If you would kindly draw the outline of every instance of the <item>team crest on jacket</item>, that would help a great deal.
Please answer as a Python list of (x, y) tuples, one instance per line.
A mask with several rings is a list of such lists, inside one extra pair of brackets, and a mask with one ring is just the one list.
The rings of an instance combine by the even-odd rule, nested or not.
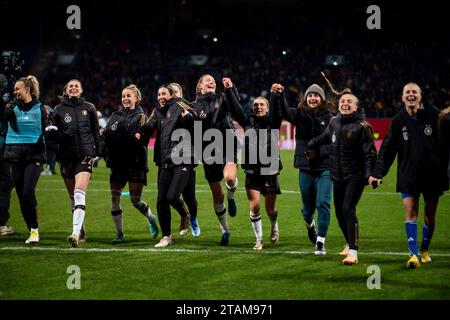
[(425, 129), (424, 130), (424, 134), (428, 136), (431, 136), (432, 132), (433, 132), (431, 126), (432, 125), (426, 125)]
[(201, 119), (205, 119), (207, 117), (206, 113), (202, 110), (199, 115), (200, 120)]
[(409, 136), (407, 130), (406, 126), (405, 125), (402, 129), (402, 132), (404, 141), (408, 141)]
[(332, 139), (332, 143), (335, 143), (336, 141), (336, 137), (335, 133), (333, 133), (332, 137), (331, 141)]
[(81, 112), (83, 116), (86, 116), (88, 114), (87, 110), (82, 110), (82, 112)]
[(117, 121), (111, 125), (111, 131), (116, 131), (118, 126), (118, 122)]
[(64, 122), (67, 123), (73, 122), (72, 121), (72, 116), (71, 118), (70, 114), (66, 113), (64, 118)]

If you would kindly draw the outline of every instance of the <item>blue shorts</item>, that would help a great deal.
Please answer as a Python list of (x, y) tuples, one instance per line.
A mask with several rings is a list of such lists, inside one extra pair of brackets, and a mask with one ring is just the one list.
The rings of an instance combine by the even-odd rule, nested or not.
[(402, 199), (409, 198), (419, 199), (421, 193), (423, 194), (424, 201), (427, 203), (438, 203), (440, 195), (441, 196), (442, 196), (442, 192), (432, 191), (428, 192), (426, 192), (401, 193)]

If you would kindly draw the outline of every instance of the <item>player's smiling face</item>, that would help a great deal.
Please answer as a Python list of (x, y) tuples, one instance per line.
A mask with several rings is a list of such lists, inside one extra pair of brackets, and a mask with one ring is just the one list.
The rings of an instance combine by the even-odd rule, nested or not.
[(306, 102), (309, 108), (314, 108), (318, 106), (319, 106), (322, 100), (321, 97), (316, 93), (312, 92), (308, 94), (306, 98)]
[(80, 97), (82, 93), (83, 92), (82, 87), (80, 82), (75, 80), (70, 80), (66, 87), (65, 93), (70, 97)]
[(216, 83), (213, 77), (209, 75), (205, 75), (207, 76), (204, 76), (201, 82), (201, 89), (203, 94), (212, 93), (214, 93), (216, 89)]
[(25, 101), (30, 99), (30, 95), (28, 87), (27, 89), (23, 81), (18, 81), (15, 83), (14, 90), (14, 94), (16, 98), (20, 100)]
[(340, 98), (339, 103), (339, 112), (344, 115), (346, 115), (354, 113), (357, 109), (358, 108), (357, 103), (357, 99), (354, 95), (350, 94), (345, 94)]
[(123, 107), (128, 109), (128, 108), (132, 109), (136, 106), (138, 99), (133, 91), (129, 89), (124, 89), (122, 92), (122, 103)]
[(173, 98), (173, 96), (172, 96), (167, 88), (161, 87), (163, 88), (159, 88), (157, 96), (158, 101), (161, 107), (163, 107), (165, 106), (167, 101)]
[(406, 107), (411, 110), (417, 111), (420, 107), (422, 100), (421, 90), (419, 86), (415, 84), (407, 84), (403, 89), (402, 100)]
[(266, 101), (264, 99), (258, 98), (254, 100), (253, 106), (253, 110), (256, 116), (261, 117), (266, 115), (269, 111), (268, 105)]

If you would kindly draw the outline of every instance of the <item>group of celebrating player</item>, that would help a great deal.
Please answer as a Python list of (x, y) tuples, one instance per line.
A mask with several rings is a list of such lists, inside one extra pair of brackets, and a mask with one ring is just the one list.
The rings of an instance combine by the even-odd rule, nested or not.
[[(0, 141), (0, 173), (2, 178), (0, 189), (0, 236), (15, 232), (7, 224), (11, 189), (15, 186), (22, 214), (30, 232), (27, 244), (39, 242), (38, 211), (35, 190), (44, 163), (46, 141), (57, 142), (61, 172), (70, 198), (73, 215), (73, 230), (66, 240), (75, 247), (86, 240), (85, 227), (86, 194), (95, 157), (102, 156), (110, 169), (111, 213), (117, 233), (112, 244), (125, 242), (120, 201), (123, 189), (128, 182), (131, 203), (148, 221), (150, 235), (155, 240), (161, 228), (162, 237), (155, 247), (165, 247), (173, 243), (171, 228), (171, 206), (181, 217), (180, 235), (187, 234), (190, 226), (193, 237), (201, 236), (195, 192), (197, 164), (201, 161), (212, 195), (214, 208), (222, 232), (220, 245), (228, 245), (230, 238), (222, 180), (226, 181), (228, 214), (233, 217), (237, 212), (236, 191), (238, 187), (237, 171), (238, 153), (242, 146), (242, 167), (246, 173), (245, 187), (249, 204), (251, 224), (256, 237), (255, 250), (263, 250), (263, 236), (260, 203), (261, 193), (265, 199), (265, 207), (270, 223), (270, 243), (275, 244), (279, 238), (276, 199), (280, 193), (279, 174), (282, 167), (279, 155), (277, 134), (283, 118), (296, 126), (296, 143), (294, 167), (299, 169), (299, 183), (303, 206), (301, 212), (305, 221), (309, 238), (315, 246), (315, 254), (326, 254), (325, 242), (330, 222), (330, 211), (332, 195), (337, 219), (347, 244), (342, 251), (344, 265), (358, 264), (359, 229), (356, 208), (366, 185), (378, 186), (398, 155), (397, 191), (401, 193), (404, 205), (406, 233), (410, 252), (407, 267), (414, 268), (431, 260), (428, 250), (435, 226), (435, 217), (439, 198), (449, 186), (450, 107), (441, 111), (423, 102), (421, 89), (416, 83), (404, 85), (402, 97), (404, 107), (394, 118), (377, 156), (372, 130), (356, 97), (350, 90), (338, 92), (328, 83), (338, 101), (338, 112), (334, 116), (329, 109), (324, 91), (318, 84), (310, 85), (296, 109), (288, 106), (283, 85), (275, 83), (271, 86), (269, 99), (261, 96), (253, 100), (251, 112), (241, 105), (238, 91), (230, 78), (222, 78), (223, 93), (216, 93), (216, 79), (206, 73), (197, 81), (195, 102), (188, 102), (183, 97), (182, 87), (175, 82), (158, 88), (157, 99), (160, 105), (147, 118), (141, 106), (142, 97), (139, 88), (132, 84), (122, 89), (122, 107), (111, 115), (104, 129), (99, 130), (95, 106), (84, 100), (82, 83), (78, 80), (70, 80), (64, 87), (61, 101), (50, 118), (45, 106), (39, 100), (39, 84), (34, 76), (19, 78), (14, 87), (15, 101), (1, 108), (1, 120), (4, 139)], [(142, 191), (147, 182), (148, 163), (147, 148), (150, 138), (156, 134), (153, 161), (158, 168), (157, 218), (142, 197)], [(423, 235), (419, 255), (417, 221), (420, 193), (425, 199)], [(238, 141), (232, 118), (244, 129), (243, 147)], [(213, 149), (206, 136), (222, 139), (220, 148)], [(260, 156), (262, 149), (271, 161), (265, 161)], [(200, 122), (200, 141), (195, 131)], [(316, 208), (318, 213), (317, 228), (314, 219)]]

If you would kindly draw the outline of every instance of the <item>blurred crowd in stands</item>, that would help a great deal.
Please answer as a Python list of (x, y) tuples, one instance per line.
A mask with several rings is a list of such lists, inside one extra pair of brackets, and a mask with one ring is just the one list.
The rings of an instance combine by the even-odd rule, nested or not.
[[(380, 48), (361, 47), (353, 43), (341, 43), (339, 47), (330, 48), (325, 45), (284, 46), (267, 43), (256, 43), (221, 50), (220, 44), (181, 50), (173, 44), (150, 43), (138, 49), (133, 49), (126, 43), (115, 45), (107, 42), (102, 44), (90, 43), (83, 43), (75, 53), (74, 59), (70, 65), (58, 65), (56, 57), (40, 78), (44, 88), (44, 101), (51, 105), (57, 104), (57, 97), (61, 94), (62, 86), (71, 78), (78, 78), (82, 81), (86, 98), (91, 101), (107, 116), (121, 105), (121, 89), (132, 82), (142, 89), (144, 97), (143, 106), (149, 113), (157, 104), (155, 95), (159, 86), (171, 82), (177, 82), (182, 85), (187, 99), (194, 100), (197, 80), (204, 73), (210, 73), (215, 76), (219, 89), (221, 76), (230, 76), (235, 83), (245, 105), (258, 95), (267, 96), (270, 85), (274, 82), (282, 82), (289, 90), (288, 99), (292, 106), (296, 105), (303, 91), (314, 81), (327, 89), (320, 72), (323, 71), (338, 89), (349, 88), (359, 97), (368, 117), (380, 118), (393, 116), (401, 106), (401, 87), (409, 81), (417, 81), (422, 87), (427, 98), (440, 109), (449, 104), (449, 86), (450, 57), (444, 56), (446, 52), (437, 45), (430, 44), (430, 47), (419, 50), (404, 44), (392, 43)], [(326, 57), (330, 53), (344, 56), (337, 66), (326, 64)], [(204, 55), (207, 61), (191, 62), (190, 55)]]

